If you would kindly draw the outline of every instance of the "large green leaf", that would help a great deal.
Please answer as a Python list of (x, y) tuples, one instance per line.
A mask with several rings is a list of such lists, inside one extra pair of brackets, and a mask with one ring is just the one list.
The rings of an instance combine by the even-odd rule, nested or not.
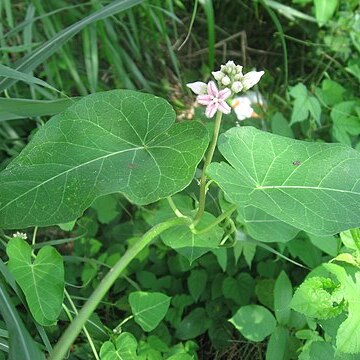
[(4, 283), (0, 282), (0, 312), (6, 323), (9, 334), (9, 360), (24, 360), (45, 359), (45, 357), (40, 350), (25, 327), (14, 305), (5, 289)]
[(62, 257), (53, 247), (47, 246), (43, 247), (38, 253), (34, 262), (32, 262), (32, 250), (29, 244), (22, 239), (18, 238), (13, 238), (7, 245), (6, 251), (9, 257), (8, 267), (25, 295), (30, 311), (37, 322), (42, 325), (50, 325), (55, 323), (60, 313), (62, 306), (64, 290), (64, 270)]
[(154, 293), (138, 291), (136, 292), (132, 292), (129, 296), (129, 301), (135, 321), (141, 326), (144, 331), (151, 331), (157, 327), (160, 322), (166, 314), (169, 307), (171, 298), (161, 293)]
[(281, 220), (297, 228), (319, 235), (331, 235), (347, 229), (360, 226), (360, 153), (346, 146), (339, 144), (309, 143), (278, 136), (249, 127), (232, 128), (219, 137), (219, 150), (231, 165), (224, 163), (214, 163), (209, 166), (208, 173), (219, 185), (225, 193), (229, 201), (240, 206), (252, 205)]
[(280, 220), (253, 206), (249, 205), (238, 209), (238, 214), (237, 221), (244, 224), (248, 234), (255, 239), (264, 242), (287, 242), (295, 237), (299, 230), (292, 226)]
[(0, 175), (0, 226), (4, 228), (20, 228), (34, 225), (43, 226), (71, 221), (79, 216), (100, 195), (122, 191), (132, 202), (139, 204), (147, 204), (182, 190), (190, 183), (208, 144), (208, 135), (204, 126), (197, 122), (186, 122), (174, 124), (175, 114), (171, 106), (164, 100), (152, 95), (125, 90), (114, 90), (85, 97), (70, 107), (63, 113), (53, 117), (34, 137), (32, 141), (12, 163)]

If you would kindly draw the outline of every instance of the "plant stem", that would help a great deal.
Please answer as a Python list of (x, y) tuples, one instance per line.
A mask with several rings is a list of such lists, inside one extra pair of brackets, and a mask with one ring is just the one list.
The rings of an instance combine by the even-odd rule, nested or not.
[(195, 229), (191, 231), (196, 234), (201, 234), (205, 233), (211, 229), (215, 226), (220, 223), (231, 215), (237, 208), (237, 206), (235, 205), (231, 205), (226, 211), (219, 216), (210, 224), (206, 227), (200, 230)]
[[(100, 360), (99, 356), (96, 349), (90, 334), (89, 333), (85, 325), (82, 328), (88, 340), (90, 346), (93, 352), (94, 356), (96, 360)], [(64, 290), (65, 296), (70, 304), (76, 316), (77, 314), (78, 316), (78, 312), (76, 307), (69, 294), (66, 289)], [(71, 313), (69, 313), (68, 316), (70, 315), (69, 319), (71, 320), (69, 321), (73, 321), (73, 317), (72, 319)]]
[(206, 194), (206, 172), (207, 168), (211, 162), (213, 157), (214, 152), (216, 148), (219, 133), (221, 124), (222, 114), (219, 110), (216, 115), (214, 126), (214, 130), (212, 140), (207, 152), (200, 180), (199, 206), (198, 211), (194, 218), (194, 227), (198, 223), (203, 214), (205, 210)]
[(84, 325), (96, 308), (99, 303), (126, 267), (137, 255), (143, 249), (157, 236), (164, 231), (174, 226), (184, 224), (190, 224), (191, 220), (187, 218), (177, 218), (173, 219), (170, 219), (155, 226), (143, 235), (141, 239), (125, 252), (125, 253), (111, 269), (103, 279), (79, 312), (77, 316), (63, 334), (55, 347), (48, 360), (63, 360), (69, 348), (74, 341)]

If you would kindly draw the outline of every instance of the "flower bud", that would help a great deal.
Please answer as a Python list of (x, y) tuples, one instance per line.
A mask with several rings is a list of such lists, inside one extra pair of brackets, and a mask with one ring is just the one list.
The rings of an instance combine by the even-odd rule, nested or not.
[(212, 72), (213, 77), (218, 81), (220, 81), (224, 78), (225, 74), (221, 71), (214, 71), (216, 72)]
[(234, 78), (235, 81), (241, 81), (242, 77), (243, 77), (242, 72), (240, 75), (239, 73), (235, 75)]
[(236, 81), (232, 84), (231, 88), (232, 92), (237, 93), (239, 93), (243, 88), (243, 86), (241, 82), (240, 81)]
[(229, 77), (230, 76), (224, 76), (221, 81), (222, 85), (227, 86), (231, 83), (231, 81)]
[(236, 65), (236, 73), (242, 76), (242, 72), (243, 66), (239, 65)]
[(189, 83), (185, 85), (190, 88), (194, 93), (198, 95), (205, 94), (207, 93), (207, 84), (202, 82), (192, 82), (194, 83)]

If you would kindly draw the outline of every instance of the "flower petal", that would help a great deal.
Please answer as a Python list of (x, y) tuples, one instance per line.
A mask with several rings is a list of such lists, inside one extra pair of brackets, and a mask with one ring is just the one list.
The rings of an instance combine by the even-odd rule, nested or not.
[(218, 98), (219, 100), (223, 101), (230, 97), (231, 95), (231, 90), (228, 88), (224, 88), (223, 90), (219, 91)]
[(214, 81), (210, 81), (208, 84), (207, 91), (208, 94), (214, 96), (212, 97), (217, 97), (219, 92), (216, 85)]
[(208, 105), (212, 102), (213, 98), (211, 95), (198, 95), (197, 98), (197, 102), (202, 105)]
[(189, 83), (185, 85), (190, 88), (194, 93), (198, 95), (203, 94), (207, 94), (207, 84), (202, 82), (192, 82), (194, 83)]
[(224, 101), (218, 103), (218, 110), (225, 114), (229, 114), (231, 111), (231, 107)]
[(205, 113), (206, 117), (211, 118), (214, 116), (218, 108), (218, 104), (213, 102), (207, 106), (206, 109)]
[(244, 75), (241, 81), (243, 85), (243, 90), (245, 91), (249, 89), (259, 82), (260, 79), (264, 73), (264, 71), (256, 72), (258, 71), (252, 71)]

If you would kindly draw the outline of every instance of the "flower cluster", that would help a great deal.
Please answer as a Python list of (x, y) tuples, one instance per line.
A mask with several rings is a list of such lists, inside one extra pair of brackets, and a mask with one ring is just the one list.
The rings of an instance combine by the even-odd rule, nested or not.
[(264, 72), (251, 71), (244, 75), (242, 72), (243, 67), (234, 63), (233, 61), (228, 61), (225, 65), (221, 65), (220, 71), (211, 72), (219, 86), (219, 90), (214, 81), (210, 81), (208, 84), (201, 82), (197, 82), (186, 84), (197, 96), (197, 102), (202, 105), (206, 106), (205, 114), (208, 118), (212, 118), (218, 110), (226, 115), (232, 111), (226, 100), (228, 99), (233, 95), (238, 93), (241, 91), (246, 91), (258, 83)]
[(252, 71), (244, 75), (242, 72), (243, 68), (241, 65), (237, 65), (232, 61), (228, 61), (225, 65), (221, 65), (221, 66), (219, 71), (212, 72), (212, 74), (218, 82), (220, 86), (225, 86), (230, 87), (232, 92), (235, 94), (239, 93), (241, 91), (246, 91), (258, 83), (261, 77), (264, 73), (264, 71), (256, 72), (258, 71)]
[(20, 238), (25, 240), (27, 239), (27, 235), (25, 233), (19, 232), (17, 232), (13, 234), (13, 237), (16, 238)]

